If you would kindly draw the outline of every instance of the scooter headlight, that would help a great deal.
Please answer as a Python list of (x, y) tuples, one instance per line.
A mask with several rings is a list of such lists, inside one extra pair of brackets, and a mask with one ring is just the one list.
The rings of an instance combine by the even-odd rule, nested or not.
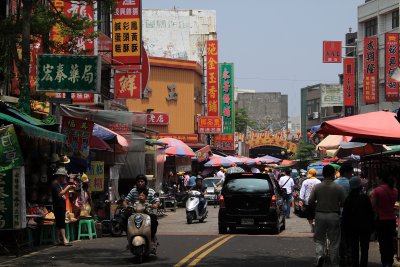
[(138, 227), (138, 230), (141, 226), (143, 222), (143, 218), (144, 219), (142, 215), (138, 214), (137, 213), (134, 217), (134, 222), (137, 229)]

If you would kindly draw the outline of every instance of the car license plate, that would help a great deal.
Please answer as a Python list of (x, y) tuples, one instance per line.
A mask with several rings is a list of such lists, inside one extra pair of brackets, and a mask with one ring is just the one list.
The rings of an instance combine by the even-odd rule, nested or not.
[(254, 223), (254, 219), (250, 218), (242, 218), (241, 220), (241, 224), (244, 225), (253, 225)]

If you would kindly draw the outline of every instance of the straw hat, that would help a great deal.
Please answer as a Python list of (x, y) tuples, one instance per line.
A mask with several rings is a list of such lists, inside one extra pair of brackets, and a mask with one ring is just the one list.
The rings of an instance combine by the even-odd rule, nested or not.
[(63, 164), (67, 164), (70, 163), (70, 159), (65, 155), (62, 155), (60, 158), (59, 163)]
[(68, 174), (67, 175), (67, 170), (65, 168), (61, 167), (62, 168), (58, 168), (56, 172), (55, 171), (54, 175), (60, 175), (67, 176)]
[(59, 158), (58, 154), (54, 153), (52, 153), (50, 158), (50, 162), (53, 163), (59, 162), (60, 160), (60, 156)]
[(308, 171), (307, 177), (315, 177), (316, 175), (316, 169), (312, 168)]

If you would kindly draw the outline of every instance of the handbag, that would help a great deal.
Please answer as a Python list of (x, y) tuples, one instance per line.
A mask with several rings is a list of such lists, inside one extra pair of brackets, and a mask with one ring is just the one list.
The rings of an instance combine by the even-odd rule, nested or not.
[(282, 194), (287, 195), (287, 189), (283, 187), (286, 185), (286, 183), (292, 178), (289, 177), (286, 182), (282, 185), (282, 187), (280, 187), (281, 191)]

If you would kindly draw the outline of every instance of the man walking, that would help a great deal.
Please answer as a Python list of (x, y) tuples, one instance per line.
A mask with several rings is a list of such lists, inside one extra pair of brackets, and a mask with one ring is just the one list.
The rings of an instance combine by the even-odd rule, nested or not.
[(290, 175), (291, 172), (290, 169), (287, 169), (284, 171), (285, 175), (281, 177), (279, 181), (279, 185), (282, 191), (282, 195), (284, 200), (284, 207), (286, 218), (290, 218), (290, 210), (292, 199), (292, 195), (294, 184), (294, 182)]
[(307, 175), (308, 179), (303, 181), (301, 185), (300, 194), (300, 199), (302, 199), (305, 206), (305, 209), (306, 217), (310, 225), (312, 234), (314, 232), (315, 206), (316, 205), (310, 205), (308, 200), (309, 200), (310, 195), (314, 186), (322, 182), (320, 180), (316, 178), (316, 171), (313, 167), (308, 171)]
[(334, 167), (330, 165), (326, 165), (323, 169), (323, 175), (324, 179), (322, 183), (316, 185), (312, 191), (309, 200), (309, 205), (316, 205), (315, 208), (316, 214), (315, 219), (314, 240), (316, 247), (317, 266), (319, 267), (323, 266), (324, 257), (324, 249), (327, 237), (329, 241), (329, 249), (332, 266), (337, 267), (339, 266), (339, 250), (341, 230), (340, 227), (340, 217), (339, 219), (340, 207), (344, 205), (345, 197), (345, 193), (341, 186), (335, 183), (334, 182), (335, 171)]

